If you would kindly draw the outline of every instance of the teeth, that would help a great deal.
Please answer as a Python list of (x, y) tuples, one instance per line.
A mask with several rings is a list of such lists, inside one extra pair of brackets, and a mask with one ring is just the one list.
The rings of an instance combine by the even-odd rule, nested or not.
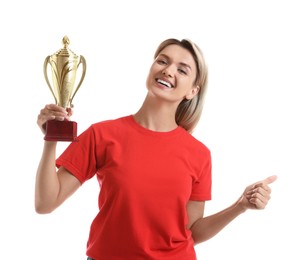
[(172, 85), (169, 83), (160, 79), (158, 79), (158, 82), (164, 85), (169, 88), (172, 88)]

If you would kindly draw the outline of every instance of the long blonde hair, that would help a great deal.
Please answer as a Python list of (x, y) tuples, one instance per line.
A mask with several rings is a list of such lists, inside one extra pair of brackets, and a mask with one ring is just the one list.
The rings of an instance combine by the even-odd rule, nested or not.
[(158, 47), (154, 55), (155, 59), (163, 49), (168, 46), (174, 44), (184, 48), (190, 52), (194, 59), (196, 66), (197, 70), (196, 77), (194, 82), (194, 86), (199, 86), (200, 88), (196, 96), (190, 100), (184, 99), (179, 105), (177, 109), (175, 117), (176, 123), (182, 127), (191, 134), (198, 123), (201, 116), (207, 84), (208, 74), (207, 66), (202, 52), (198, 46), (190, 40), (186, 39), (180, 40), (171, 38), (162, 42)]

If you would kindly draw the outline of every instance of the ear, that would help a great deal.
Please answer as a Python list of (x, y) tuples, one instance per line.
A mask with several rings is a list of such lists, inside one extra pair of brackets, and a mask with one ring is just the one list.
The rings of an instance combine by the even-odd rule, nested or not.
[(187, 100), (191, 100), (192, 99), (197, 95), (200, 89), (201, 88), (197, 85), (195, 86), (193, 86), (191, 90), (189, 92), (185, 97)]

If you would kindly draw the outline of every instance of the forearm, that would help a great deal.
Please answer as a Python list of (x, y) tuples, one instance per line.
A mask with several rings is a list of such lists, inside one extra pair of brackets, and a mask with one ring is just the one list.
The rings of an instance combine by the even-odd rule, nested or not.
[(54, 208), (55, 202), (58, 196), (60, 187), (59, 182), (58, 176), (56, 173), (55, 158), (56, 160), (56, 142), (45, 142), (42, 155), (37, 171), (36, 177), (35, 196), (35, 208), (38, 213), (47, 213), (51, 212)]
[(199, 218), (199, 219), (195, 221), (191, 228), (192, 234), (195, 244), (197, 244), (205, 241), (211, 238), (217, 234), (233, 220), (238, 216), (247, 210), (240, 204), (240, 198), (238, 201), (229, 207), (217, 213), (203, 218)]

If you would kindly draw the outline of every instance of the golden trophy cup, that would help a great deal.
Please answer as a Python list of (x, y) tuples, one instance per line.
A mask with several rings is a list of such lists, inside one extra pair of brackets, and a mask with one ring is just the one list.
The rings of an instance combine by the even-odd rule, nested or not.
[[(44, 63), (44, 76), (47, 84), (55, 100), (56, 104), (66, 109), (73, 107), (72, 100), (79, 89), (84, 79), (86, 72), (86, 60), (82, 55), (78, 56), (68, 48), (70, 42), (67, 36), (64, 36), (62, 41), (64, 47), (52, 55), (47, 56)], [(77, 141), (77, 122), (65, 120), (64, 121), (50, 120), (45, 123), (46, 133), (44, 139), (48, 141)], [(77, 70), (80, 64), (82, 64), (82, 75), (76, 87), (75, 86)], [(50, 83), (48, 76), (48, 68), (50, 64), (52, 75), (52, 79), (53, 87)]]

